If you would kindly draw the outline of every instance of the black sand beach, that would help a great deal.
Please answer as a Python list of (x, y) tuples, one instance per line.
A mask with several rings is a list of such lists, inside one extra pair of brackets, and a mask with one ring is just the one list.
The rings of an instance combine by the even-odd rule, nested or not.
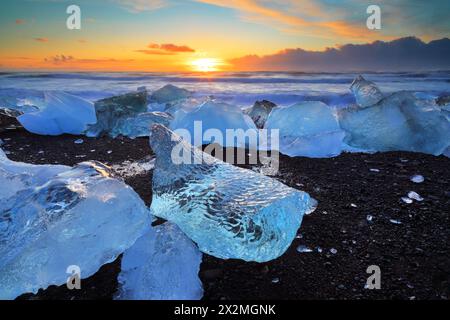
[[(417, 153), (389, 152), (373, 154), (346, 154), (330, 159), (291, 158), (282, 156), (280, 160), (280, 173), (276, 178), (288, 185), (308, 192), (320, 202), (317, 210), (304, 218), (298, 236), (284, 255), (273, 261), (261, 264), (232, 260), (221, 260), (204, 254), (200, 275), (204, 288), (204, 299), (406, 299), (450, 299), (450, 250), (449, 246), (450, 170), (450, 159)], [(107, 138), (98, 139), (65, 135), (56, 137), (39, 136), (20, 130), (0, 133), (4, 148), (11, 160), (40, 164), (60, 164), (71, 165), (88, 160), (96, 160), (112, 165), (143, 159), (152, 154), (147, 139)], [(120, 256), (115, 262), (104, 266), (92, 277), (82, 280), (82, 289), (69, 291), (65, 286), (53, 286), (34, 295), (30, 294), (21, 295), (20, 299), (112, 299), (117, 286), (117, 276), (120, 271)], [(147, 204), (151, 203), (151, 176), (151, 172), (126, 178), (126, 182), (138, 193)], [(381, 270), (381, 290), (364, 289), (367, 277), (366, 268), (371, 265), (378, 265)], [(405, 203), (400, 199), (410, 191), (415, 191), (425, 199), (421, 202)], [(426, 179), (421, 185), (410, 182), (410, 176), (421, 173)], [(299, 245), (304, 245), (314, 250), (308, 253), (300, 253), (296, 250)], [(84, 140), (81, 145), (73, 142), (80, 138)], [(367, 220), (369, 214), (373, 217), (372, 221)]]

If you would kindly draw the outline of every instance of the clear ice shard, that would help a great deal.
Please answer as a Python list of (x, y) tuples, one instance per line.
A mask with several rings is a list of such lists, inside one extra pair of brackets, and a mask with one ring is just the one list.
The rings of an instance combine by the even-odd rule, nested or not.
[(276, 104), (273, 103), (267, 100), (264, 100), (260, 101), (256, 101), (254, 105), (249, 109), (245, 111), (252, 119), (254, 122), (257, 128), (261, 129), (264, 128), (264, 125), (272, 109), (276, 107)]
[(404, 151), (419, 152), (437, 155), (441, 155), (450, 144), (450, 124), (438, 107), (425, 101), (418, 100), (410, 92), (397, 92), (383, 99), (379, 103), (367, 108), (348, 108), (339, 111), (340, 125), (346, 132), (345, 142), (350, 146), (367, 150), (375, 150), (380, 152), (391, 151)]
[[(153, 197), (151, 210), (154, 215), (170, 221), (178, 225), (182, 231), (196, 243), (201, 251), (214, 256), (225, 259), (235, 258), (250, 261), (264, 262), (277, 258), (285, 252), (294, 238), (304, 215), (315, 205), (308, 194), (286, 186), (276, 180), (248, 170), (236, 167), (221, 161), (199, 150), (162, 125), (153, 125), (150, 140), (151, 146), (156, 155), (156, 162), (153, 174)], [(178, 155), (184, 158), (179, 159)]]
[(342, 141), (345, 134), (340, 128), (334, 109), (321, 102), (311, 101), (298, 103), (288, 107), (273, 109), (269, 116), (265, 125), (265, 129), (272, 130), (279, 129), (279, 151), (289, 156), (303, 156), (317, 158), (328, 157), (332, 157), (340, 154), (342, 150)]
[(170, 102), (172, 102), (176, 100), (185, 99), (191, 96), (192, 94), (191, 92), (185, 89), (177, 87), (171, 84), (168, 84), (163, 87), (153, 92), (151, 96), (150, 97), (150, 101), (155, 102), (160, 104), (164, 104)]
[(138, 117), (138, 114), (143, 113), (147, 111), (147, 91), (137, 91), (121, 95), (108, 98), (97, 101), (94, 104), (97, 121), (94, 125), (89, 126), (87, 133), (87, 136), (96, 137), (106, 134), (113, 133), (122, 122), (127, 122), (127, 119)]
[(202, 284), (198, 276), (202, 255), (194, 243), (174, 224), (167, 222), (156, 227), (149, 228), (145, 234), (137, 240), (135, 244), (124, 252), (121, 264), (121, 271), (118, 278), (119, 288), (115, 296), (116, 300), (199, 300), (203, 295)]
[(360, 74), (352, 83), (350, 89), (354, 95), (356, 102), (359, 106), (363, 108), (371, 106), (379, 102), (383, 97), (383, 95), (377, 86), (373, 82), (365, 80)]
[[(256, 148), (257, 141), (257, 129), (251, 118), (243, 113), (241, 109), (235, 106), (223, 103), (208, 101), (199, 106), (198, 108), (190, 112), (186, 112), (181, 110), (175, 113), (175, 118), (170, 124), (170, 129), (187, 131), (190, 136), (182, 136), (193, 145), (198, 146), (204, 145), (216, 142), (225, 147), (245, 147), (251, 145), (251, 147)], [(239, 129), (245, 131), (249, 130), (255, 134), (256, 138), (252, 141), (244, 139), (227, 139), (227, 131), (232, 132)], [(215, 137), (220, 134), (221, 136), (221, 141), (216, 141)], [(209, 132), (213, 134), (210, 135), (206, 134)]]
[(150, 129), (153, 124), (158, 123), (168, 126), (170, 122), (173, 118), (170, 114), (163, 112), (144, 112), (132, 117), (119, 119), (114, 127), (110, 132), (110, 136), (114, 138), (120, 135), (130, 137), (128, 138), (145, 137), (150, 135)]
[(79, 97), (62, 92), (45, 92), (45, 101), (41, 109), (35, 112), (25, 113), (17, 118), (24, 128), (30, 132), (42, 135), (51, 135), (72, 134), (76, 135), (83, 134), (87, 126), (96, 122), (95, 110), (92, 103)]
[(148, 209), (138, 195), (129, 187), (119, 180), (112, 178), (107, 167), (98, 162), (87, 162), (71, 167), (52, 165), (34, 165), (14, 162), (7, 159), (3, 152), (0, 152), (0, 180), (3, 185), (7, 184), (9, 188), (2, 188), (0, 194), (0, 299), (12, 299), (24, 293), (31, 292), (36, 293), (39, 288), (46, 288), (50, 285), (63, 285), (69, 276), (66, 272), (69, 266), (75, 265), (80, 267), (82, 279), (93, 274), (104, 264), (112, 261), (135, 242), (150, 226), (150, 215)]

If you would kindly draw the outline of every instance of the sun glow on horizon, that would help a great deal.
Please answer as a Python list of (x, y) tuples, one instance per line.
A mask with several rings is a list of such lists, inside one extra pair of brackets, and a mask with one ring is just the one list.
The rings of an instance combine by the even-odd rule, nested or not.
[(188, 64), (194, 71), (201, 72), (211, 72), (220, 71), (219, 67), (224, 65), (224, 63), (221, 59), (213, 58), (201, 58), (190, 61)]

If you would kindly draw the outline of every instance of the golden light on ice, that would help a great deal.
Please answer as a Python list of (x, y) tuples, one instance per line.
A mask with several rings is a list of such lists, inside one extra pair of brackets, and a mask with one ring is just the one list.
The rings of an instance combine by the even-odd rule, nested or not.
[(223, 65), (223, 61), (219, 59), (213, 58), (198, 58), (200, 59), (193, 60), (189, 62), (189, 64), (192, 68), (194, 71), (203, 72), (209, 72), (218, 71), (220, 66)]

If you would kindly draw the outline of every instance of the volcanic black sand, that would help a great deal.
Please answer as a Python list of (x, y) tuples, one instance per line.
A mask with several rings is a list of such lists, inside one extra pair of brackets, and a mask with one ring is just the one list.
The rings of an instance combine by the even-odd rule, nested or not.
[[(273, 261), (261, 264), (232, 260), (221, 260), (204, 254), (200, 275), (204, 288), (204, 299), (425, 299), (450, 299), (450, 243), (449, 239), (450, 177), (450, 159), (415, 153), (397, 152), (371, 154), (346, 154), (330, 159), (317, 159), (280, 157), (280, 173), (275, 177), (289, 186), (306, 191), (319, 201), (318, 209), (310, 215), (305, 216), (297, 237), (284, 255)], [(56, 137), (37, 136), (18, 130), (0, 134), (4, 143), (2, 147), (12, 160), (40, 164), (60, 164), (71, 165), (88, 160), (97, 160), (110, 165), (119, 164), (127, 160), (140, 160), (152, 154), (147, 139), (106, 138), (96, 139), (65, 135)], [(20, 297), (27, 299), (111, 299), (117, 287), (117, 276), (120, 271), (120, 256), (115, 262), (104, 266), (92, 277), (82, 280), (82, 289), (69, 291), (65, 286), (53, 286), (34, 295), (26, 294)], [(151, 172), (124, 179), (128, 184), (136, 190), (149, 206), (151, 202), (151, 182), (152, 176)], [(371, 265), (378, 265), (381, 270), (381, 290), (364, 289), (368, 275), (365, 270)], [(425, 199), (421, 202), (405, 203), (400, 199), (410, 191), (415, 191)], [(410, 176), (421, 173), (426, 179), (421, 185), (410, 182)], [(302, 244), (314, 251), (300, 254), (296, 249)], [(80, 137), (85, 142), (77, 145), (73, 142)], [(374, 217), (368, 222), (367, 215)]]

